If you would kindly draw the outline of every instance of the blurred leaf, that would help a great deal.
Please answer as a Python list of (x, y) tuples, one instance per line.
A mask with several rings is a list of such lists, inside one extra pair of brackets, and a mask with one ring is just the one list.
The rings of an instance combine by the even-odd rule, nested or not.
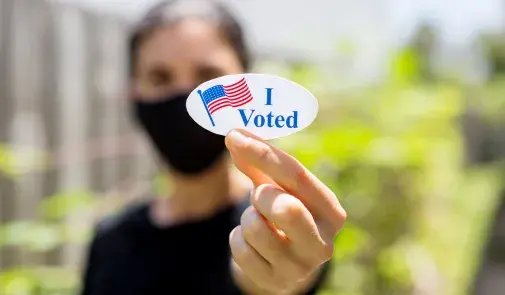
[(96, 198), (92, 192), (86, 191), (70, 191), (66, 192), (62, 192), (46, 198), (40, 203), (39, 210), (40, 214), (43, 218), (52, 219), (62, 219), (77, 213), (81, 211), (90, 209), (95, 202)]
[(1, 144), (0, 142), (0, 172), (1, 172), (9, 177), (14, 178), (20, 175), (32, 172), (41, 171), (47, 168), (49, 163), (49, 155), (44, 151), (28, 146)]
[(80, 244), (84, 244), (90, 240), (92, 236), (94, 228), (90, 224), (86, 224), (73, 222), (67, 222), (62, 228), (62, 234), (64, 242), (69, 243)]
[(34, 252), (44, 252), (52, 250), (61, 243), (61, 228), (59, 224), (53, 224), (34, 221), (17, 221), (4, 224), (1, 228), (3, 235), (3, 246), (18, 246)]
[(363, 155), (378, 134), (372, 127), (363, 125), (356, 122), (349, 122), (343, 123), (332, 129), (327, 130), (320, 138), (323, 148), (322, 152), (327, 155), (330, 155), (336, 164), (343, 165), (347, 164), (350, 161), (356, 160), (363, 156)]
[(14, 270), (8, 272), (0, 273), (0, 294), (5, 295), (32, 295), (36, 289), (36, 281), (28, 272), (20, 270)]
[(13, 170), (13, 164), (14, 160), (11, 151), (6, 144), (0, 144), (0, 172), (10, 177), (14, 177), (15, 175), (14, 171)]
[(34, 223), (27, 221), (15, 221), (2, 225), (1, 228), (3, 235), (3, 245), (8, 246), (15, 246), (24, 245), (26, 238), (26, 233), (28, 233), (32, 227)]
[(393, 59), (391, 65), (391, 77), (392, 81), (401, 84), (410, 84), (418, 81), (420, 77), (421, 64), (420, 63), (419, 57), (415, 51), (409, 48), (405, 48), (405, 49), (399, 52)]
[(5, 246), (6, 242), (7, 242), (6, 233), (4, 228), (1, 224), (0, 227), (0, 248), (4, 246)]
[(4, 295), (16, 295), (25, 294), (29, 295), (38, 294), (49, 294), (53, 295), (58, 294), (75, 294), (77, 288), (80, 282), (79, 271), (74, 269), (47, 267), (32, 267), (34, 268), (14, 269), (5, 271), (0, 274), (0, 294)]
[(319, 88), (321, 79), (319, 69), (314, 67), (308, 64), (300, 63), (298, 64), (293, 64), (288, 78), (293, 81), (301, 85), (306, 88), (311, 92), (315, 89)]
[(345, 228), (339, 233), (335, 241), (335, 248), (337, 249), (334, 254), (334, 258), (338, 264), (338, 262), (344, 260), (349, 260), (354, 259), (360, 252), (364, 246), (368, 244), (371, 240), (367, 232), (355, 226), (347, 224)]
[(75, 269), (62, 268), (46, 267), (40, 267), (35, 269), (34, 273), (38, 280), (40, 287), (44, 290), (55, 292), (62, 292), (75, 290), (75, 289), (80, 283), (80, 274), (79, 270)]
[(385, 278), (392, 281), (399, 282), (403, 284), (408, 284), (412, 279), (411, 273), (407, 258), (409, 254), (405, 246), (400, 244), (398, 247), (394, 247), (387, 249), (383, 250), (378, 257), (377, 265), (379, 274)]
[(33, 226), (25, 239), (25, 245), (30, 251), (35, 252), (45, 252), (50, 251), (54, 249), (59, 246), (62, 242), (62, 238), (61, 227), (59, 224), (48, 224), (38, 223)]
[(351, 262), (334, 264), (334, 270), (331, 276), (331, 281), (333, 289), (340, 290), (338, 291), (343, 292), (339, 294), (361, 294), (365, 295), (365, 288), (364, 288), (367, 284), (367, 278), (370, 272), (364, 266), (360, 264), (356, 262)]

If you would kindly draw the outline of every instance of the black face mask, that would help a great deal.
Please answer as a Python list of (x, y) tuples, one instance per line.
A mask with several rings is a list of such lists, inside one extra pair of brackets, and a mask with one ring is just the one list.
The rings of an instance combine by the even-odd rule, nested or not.
[(211, 167), (224, 153), (226, 149), (223, 136), (217, 135), (208, 131), (193, 121), (186, 109), (186, 100), (190, 93), (184, 93), (152, 102), (144, 102), (139, 99), (135, 100), (133, 107), (133, 112), (136, 119), (150, 137), (154, 145), (167, 164), (180, 173), (185, 174), (197, 174)]

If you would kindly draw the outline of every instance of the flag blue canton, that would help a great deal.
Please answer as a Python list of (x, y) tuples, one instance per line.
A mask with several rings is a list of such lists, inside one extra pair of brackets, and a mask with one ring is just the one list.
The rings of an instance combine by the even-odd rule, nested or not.
[(226, 97), (226, 95), (224, 87), (221, 85), (216, 85), (204, 91), (203, 91), (202, 95), (205, 103), (207, 105), (213, 101), (219, 98)]

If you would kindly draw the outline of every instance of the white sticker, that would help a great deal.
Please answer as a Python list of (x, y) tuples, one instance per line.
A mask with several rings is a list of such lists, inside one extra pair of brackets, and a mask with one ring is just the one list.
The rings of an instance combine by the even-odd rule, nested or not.
[(220, 77), (203, 83), (192, 91), (186, 102), (187, 111), (194, 121), (204, 128), (214, 133), (225, 136), (233, 129), (244, 129), (266, 140), (287, 136), (297, 132), (310, 125), (316, 118), (318, 111), (318, 103), (315, 97), (304, 87), (292, 81), (275, 76), (262, 74), (239, 74)]

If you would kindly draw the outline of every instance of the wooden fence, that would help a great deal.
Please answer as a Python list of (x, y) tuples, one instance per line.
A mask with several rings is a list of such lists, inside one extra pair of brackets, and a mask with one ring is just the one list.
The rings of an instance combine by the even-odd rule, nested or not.
[[(5, 144), (16, 154), (30, 147), (49, 156), (48, 169), (27, 171), (13, 179), (0, 172), (0, 224), (9, 220), (32, 219), (36, 214), (37, 206), (43, 198), (62, 191), (86, 189), (102, 193), (128, 183), (130, 179), (146, 179), (150, 170), (150, 162), (146, 152), (130, 126), (126, 102), (122, 95), (125, 91), (126, 74), (125, 63), (127, 23), (108, 17), (95, 16), (71, 6), (51, 3), (40, 0), (0, 0), (0, 144)], [(0, 268), (25, 263), (34, 258), (17, 252), (4, 250), (0, 258)], [(39, 259), (57, 263), (75, 263), (78, 251), (65, 249)], [(28, 154), (18, 154), (19, 165), (31, 165)], [(130, 192), (132, 188), (124, 190)]]

